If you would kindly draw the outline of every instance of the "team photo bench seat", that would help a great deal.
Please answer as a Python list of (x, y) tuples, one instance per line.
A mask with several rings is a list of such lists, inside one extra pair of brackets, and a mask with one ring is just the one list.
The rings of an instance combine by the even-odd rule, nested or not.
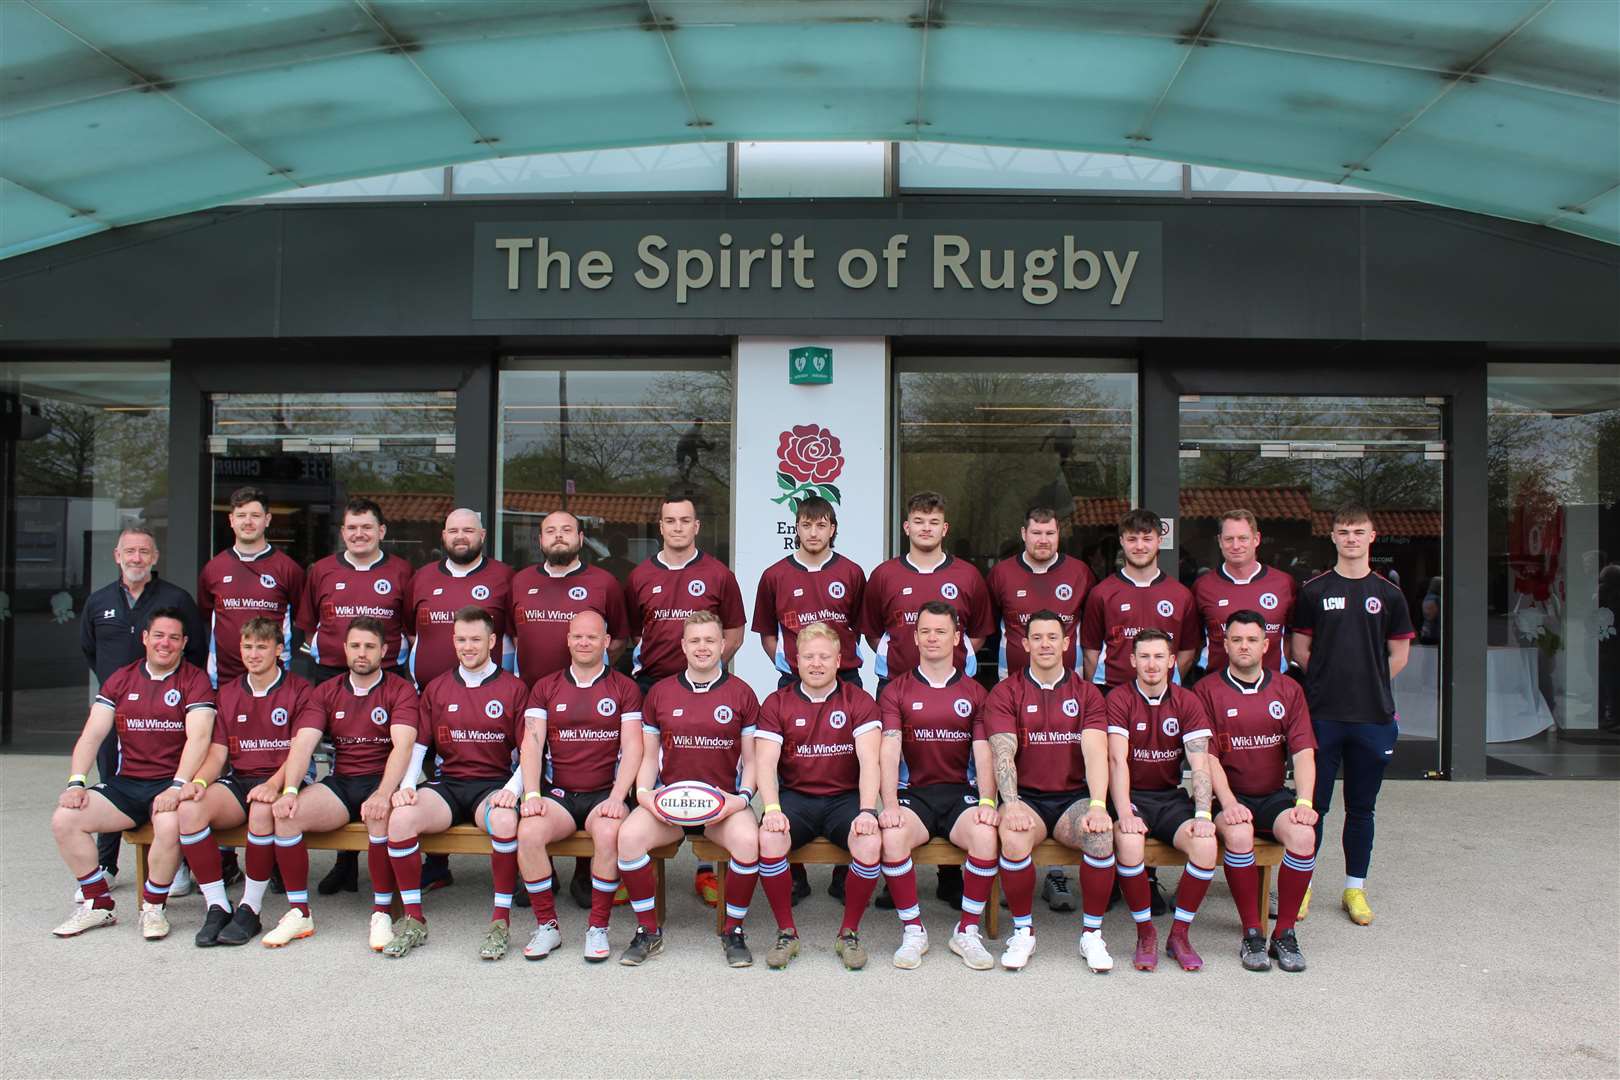
[[(492, 850), (489, 834), (473, 825), (458, 825), (440, 833), (420, 836), (419, 841), (424, 854), (489, 855)], [(363, 823), (351, 823), (338, 830), (320, 833), (310, 832), (304, 834), (305, 846), (311, 850), (364, 851), (370, 846), (367, 828)], [(145, 882), (147, 875), (147, 853), (153, 838), (152, 826), (148, 825), (125, 832), (122, 839), (135, 850), (136, 882)], [(590, 835), (582, 831), (547, 846), (547, 854), (552, 859), (571, 857), (590, 857), (594, 850)], [(665, 917), (665, 863), (677, 853), (679, 842), (654, 848), (650, 853), (656, 869), (656, 903), (660, 921)], [(215, 829), (213, 835), (221, 846), (243, 848), (247, 843), (245, 826), (231, 829)]]
[[(1269, 933), (1268, 902), (1273, 870), (1281, 861), (1284, 848), (1275, 842), (1256, 839), (1255, 844), (1256, 865), (1260, 868), (1260, 928), (1263, 934)], [(850, 857), (845, 850), (828, 840), (818, 839), (792, 851), (788, 857), (790, 862), (812, 865), (845, 865)], [(946, 839), (933, 839), (913, 850), (911, 859), (917, 865), (963, 866), (966, 854)], [(1036, 847), (1031, 856), (1037, 866), (1078, 866), (1082, 853), (1049, 839)], [(723, 898), (728, 857), (723, 848), (704, 837), (694, 837), (691, 843), (697, 858), (714, 863), (720, 893)], [(1187, 857), (1176, 848), (1149, 838), (1146, 842), (1146, 865), (1150, 867), (1184, 866)], [(990, 895), (982, 919), (986, 938), (998, 937), (1000, 928), (999, 875), (992, 882)], [(717, 933), (724, 931), (724, 902), (716, 906)], [(660, 900), (663, 894), (660, 880)]]

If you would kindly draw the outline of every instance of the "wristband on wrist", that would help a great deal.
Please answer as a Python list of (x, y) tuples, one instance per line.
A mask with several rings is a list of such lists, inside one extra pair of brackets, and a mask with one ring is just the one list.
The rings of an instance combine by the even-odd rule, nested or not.
[(1314, 809), (1313, 802), (1307, 798), (1297, 798), (1295, 804), (1296, 808), (1301, 808)]
[(978, 801), (978, 806), (994, 808), (996, 806), (996, 802), (993, 798), (985, 797), (980, 797)]
[(766, 813), (775, 812), (781, 812), (781, 805), (778, 803), (770, 803), (765, 805), (764, 810)]
[(209, 781), (200, 776), (192, 777), (192, 783), (196, 783), (200, 788), (204, 789), (208, 786)]
[(743, 798), (745, 802), (751, 803), (756, 793), (751, 789), (744, 787), (739, 789), (738, 795)]
[(1195, 818), (1202, 820), (1212, 820), (1212, 815), (1210, 811), (1206, 810), (1197, 810), (1195, 813)]
[(176, 789), (183, 788), (188, 782), (187, 780), (177, 777), (172, 780), (170, 785), (171, 789)]
[(78, 786), (82, 787), (86, 785), (86, 774), (71, 774), (67, 782), (69, 786)]
[(878, 816), (878, 813), (876, 809), (871, 807), (863, 807), (859, 809), (858, 814), (864, 814), (873, 816), (874, 818)]
[(283, 788), (282, 795), (285, 796), (292, 795), (294, 796), (298, 794), (299, 788), (293, 785), (289, 785)]
[(1106, 809), (1106, 803), (1104, 800), (1096, 799), (1090, 799), (1088, 803), (1088, 809)]
[(541, 793), (537, 791), (529, 791), (524, 794), (522, 802), (526, 802), (532, 799), (537, 799), (543, 797)]

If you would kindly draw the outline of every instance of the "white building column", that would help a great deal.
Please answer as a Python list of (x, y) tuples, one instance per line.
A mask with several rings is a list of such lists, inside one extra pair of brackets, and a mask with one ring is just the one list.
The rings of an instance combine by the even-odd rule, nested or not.
[[(819, 493), (835, 504), (840, 524), (835, 549), (869, 572), (886, 557), (889, 476), (890, 390), (888, 345), (885, 338), (800, 338), (744, 337), (737, 340), (733, 479), (734, 567), (752, 623), (755, 595), (761, 572), (793, 550), (796, 501)], [(733, 668), (763, 697), (777, 686), (774, 665), (750, 630)], [(832, 380), (826, 384), (790, 384), (790, 352), (806, 347), (829, 351)], [(868, 656), (862, 670), (868, 690), (876, 687)]]

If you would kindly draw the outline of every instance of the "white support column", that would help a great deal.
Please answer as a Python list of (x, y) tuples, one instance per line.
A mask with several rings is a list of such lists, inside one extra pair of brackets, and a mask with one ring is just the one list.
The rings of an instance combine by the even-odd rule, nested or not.
[[(887, 341), (882, 338), (822, 338), (814, 339), (743, 337), (737, 343), (735, 453), (733, 472), (734, 567), (752, 623), (756, 590), (761, 572), (793, 550), (795, 500), (815, 490), (827, 496), (837, 507), (839, 522), (836, 549), (869, 572), (884, 558), (888, 509), (890, 380)], [(822, 385), (789, 384), (789, 351), (803, 345), (831, 350), (833, 382)], [(775, 668), (751, 630), (734, 667), (762, 697), (776, 687)], [(862, 672), (868, 689), (876, 688), (869, 657)]]

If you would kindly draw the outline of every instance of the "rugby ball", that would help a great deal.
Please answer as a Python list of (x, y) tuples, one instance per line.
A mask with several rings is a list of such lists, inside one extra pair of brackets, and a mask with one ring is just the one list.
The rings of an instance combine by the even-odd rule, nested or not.
[(657, 789), (653, 794), (654, 806), (671, 823), (684, 826), (702, 825), (715, 820), (724, 811), (725, 795), (719, 789), (700, 781), (678, 781)]

